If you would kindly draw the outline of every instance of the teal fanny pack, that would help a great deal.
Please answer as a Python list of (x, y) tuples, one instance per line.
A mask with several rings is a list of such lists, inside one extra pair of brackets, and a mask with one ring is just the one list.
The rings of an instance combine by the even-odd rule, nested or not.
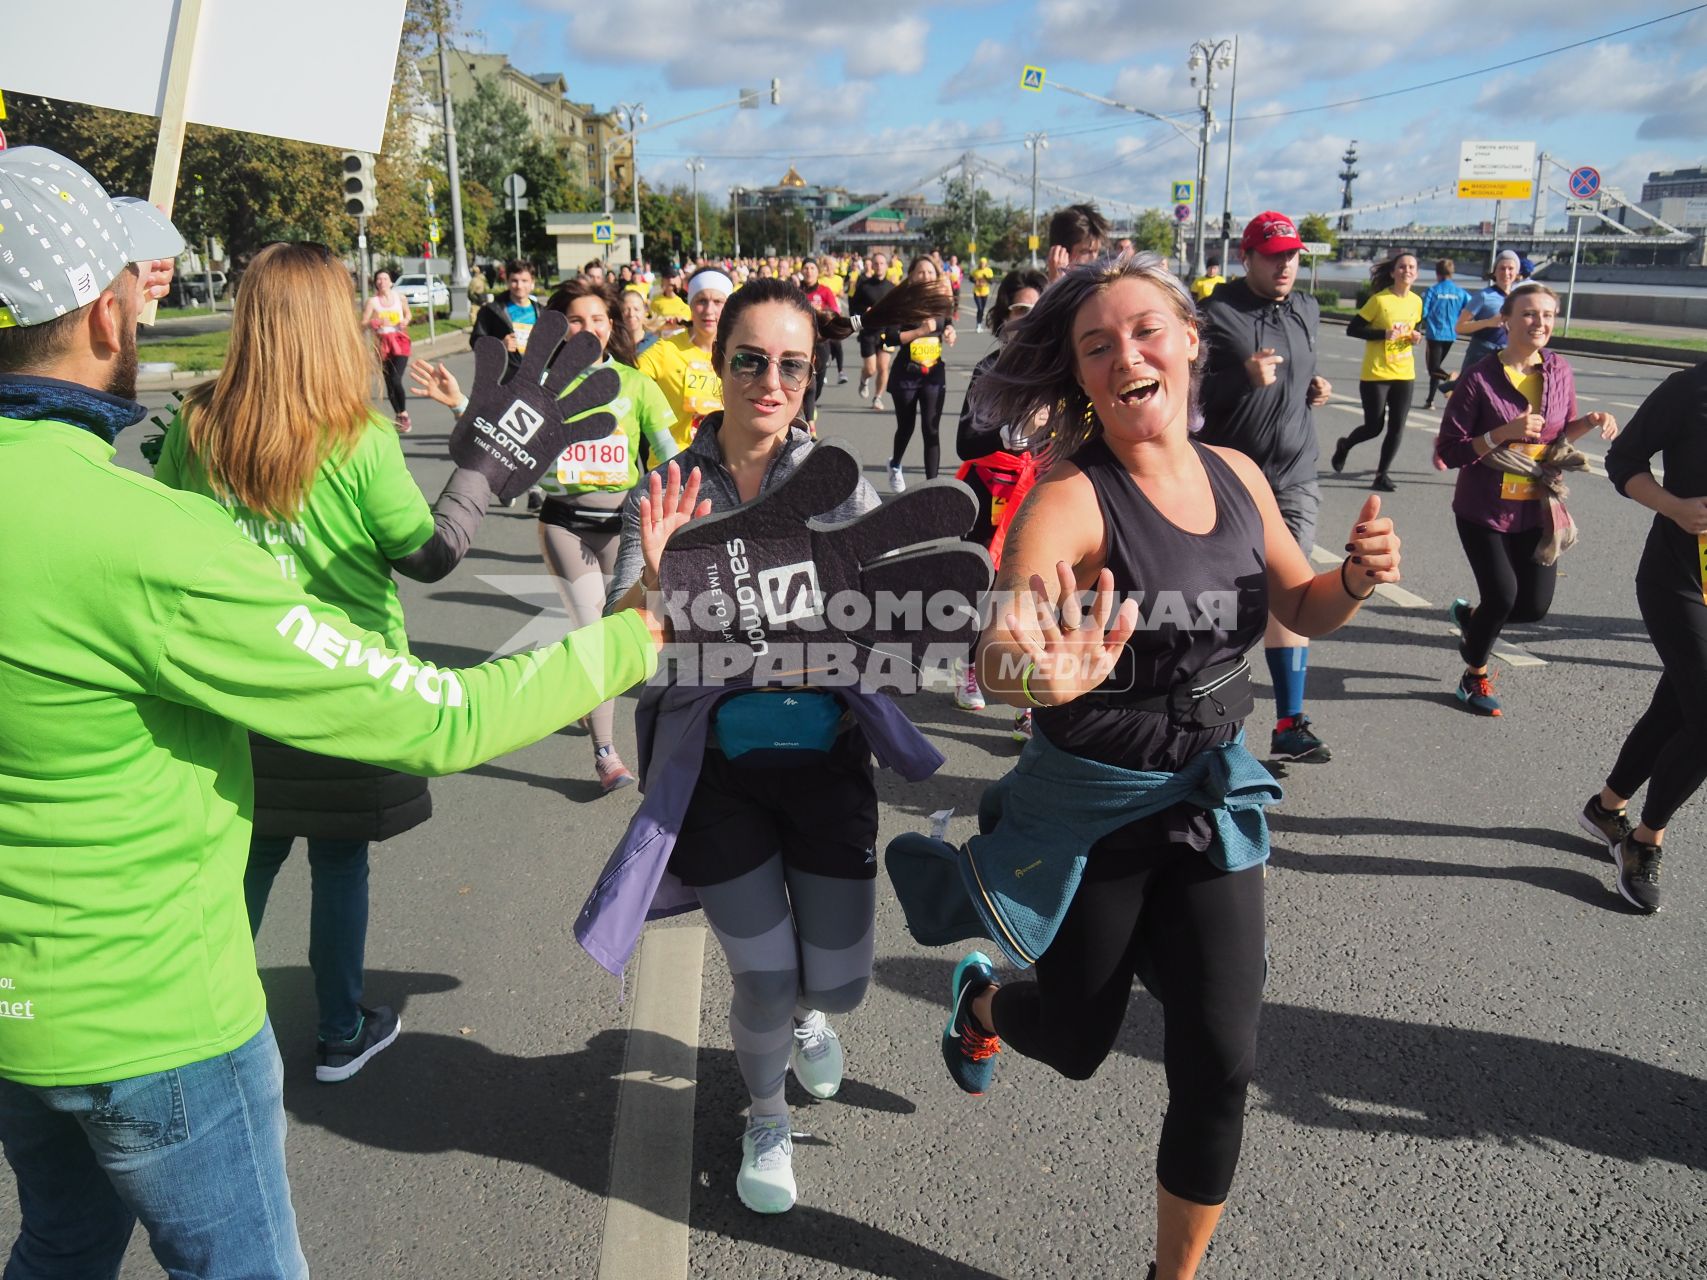
[(841, 701), (831, 694), (796, 689), (736, 694), (719, 705), (714, 714), (713, 730), (716, 746), (728, 759), (737, 760), (757, 753), (790, 752), (828, 753), (837, 737), (844, 711)]

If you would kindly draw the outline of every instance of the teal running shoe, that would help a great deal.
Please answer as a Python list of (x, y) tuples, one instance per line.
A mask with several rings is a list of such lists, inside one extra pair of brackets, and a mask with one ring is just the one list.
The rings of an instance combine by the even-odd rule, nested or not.
[(987, 1090), (993, 1074), (995, 1055), (1001, 1051), (1000, 1038), (979, 1030), (971, 1012), (971, 1001), (994, 982), (994, 971), (990, 958), (975, 950), (961, 960), (954, 970), (951, 980), (950, 1017), (941, 1037), (942, 1054), (950, 1076), (961, 1090), (972, 1095), (981, 1095)]

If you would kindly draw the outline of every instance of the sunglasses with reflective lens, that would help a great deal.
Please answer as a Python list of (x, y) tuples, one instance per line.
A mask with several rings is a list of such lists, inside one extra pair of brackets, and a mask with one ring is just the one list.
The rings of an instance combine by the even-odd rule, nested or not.
[(728, 365), (731, 376), (745, 383), (754, 383), (764, 379), (773, 363), (776, 365), (782, 386), (789, 391), (800, 391), (812, 377), (812, 362), (800, 357), (786, 357), (775, 359), (763, 353), (742, 351), (731, 354)]

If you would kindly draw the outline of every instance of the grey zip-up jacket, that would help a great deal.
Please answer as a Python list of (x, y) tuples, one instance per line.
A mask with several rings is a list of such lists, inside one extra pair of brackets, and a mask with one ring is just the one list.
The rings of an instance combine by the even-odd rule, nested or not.
[[(1209, 362), (1202, 386), (1203, 442), (1238, 449), (1258, 464), (1275, 491), (1316, 480), (1318, 451), (1312, 413), (1307, 402), (1310, 382), (1317, 374), (1316, 344), (1320, 312), (1316, 299), (1295, 289), (1280, 303), (1261, 298), (1241, 278), (1221, 284), (1200, 306), (1200, 334), (1209, 343)], [(1243, 362), (1265, 347), (1284, 357), (1274, 384), (1263, 388), (1252, 387)]]
[[(674, 459), (684, 478), (696, 466), (701, 472), (700, 498), (710, 499), (713, 511), (724, 512), (742, 504), (735, 481), (723, 464), (719, 436), (723, 415), (719, 411), (706, 416), (688, 447)], [(620, 546), (607, 593), (608, 610), (642, 575), (644, 560), (639, 533), (639, 498), (648, 491), (645, 477), (630, 492), (622, 507)], [(768, 467), (760, 485), (761, 494), (767, 492), (798, 468), (815, 443), (804, 428), (791, 424), (786, 443)], [(818, 518), (831, 523), (850, 520), (879, 506), (881, 501), (871, 484), (862, 478), (849, 498), (829, 512), (821, 513)], [(668, 462), (647, 473), (665, 476)]]

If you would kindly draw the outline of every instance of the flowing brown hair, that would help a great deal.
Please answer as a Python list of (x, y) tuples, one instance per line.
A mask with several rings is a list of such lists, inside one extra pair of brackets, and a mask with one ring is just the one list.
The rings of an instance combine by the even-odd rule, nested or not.
[(319, 467), (330, 457), (346, 458), (373, 415), (368, 404), (377, 364), (374, 348), (364, 336), (357, 317), (350, 274), (322, 245), (280, 242), (260, 250), (244, 274), (236, 299), (225, 366), (218, 378), (186, 396), (183, 422), (189, 447), (217, 493), (271, 519), (292, 520), (303, 508)]

